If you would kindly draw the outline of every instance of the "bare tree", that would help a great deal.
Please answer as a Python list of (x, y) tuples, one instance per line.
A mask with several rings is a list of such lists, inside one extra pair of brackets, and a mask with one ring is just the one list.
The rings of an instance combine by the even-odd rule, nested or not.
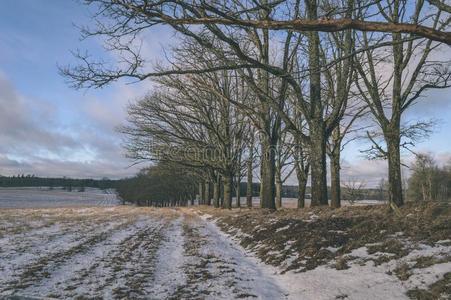
[(341, 181), (340, 177), (341, 167), (341, 153), (348, 144), (360, 137), (357, 133), (367, 128), (367, 126), (355, 126), (357, 121), (365, 115), (368, 111), (366, 107), (361, 105), (358, 101), (352, 105), (348, 107), (347, 112), (344, 117), (340, 122), (340, 125), (335, 128), (328, 142), (327, 149), (330, 162), (331, 182), (331, 207), (337, 208), (341, 206)]
[[(377, 150), (379, 156), (388, 159), (389, 202), (393, 205), (400, 206), (404, 203), (402, 187), (400, 150), (402, 143), (402, 126), (401, 122), (404, 112), (418, 100), (426, 90), (449, 87), (451, 83), (450, 58), (441, 59), (438, 55), (441, 45), (430, 40), (421, 40), (413, 39), (413, 35), (404, 36), (397, 32), (381, 36), (371, 35), (365, 32), (357, 36), (358, 42), (365, 50), (357, 61), (356, 65), (359, 75), (358, 88), (364, 100), (368, 105), (384, 137), (386, 148), (369, 135), (370, 140), (374, 143), (372, 150)], [(418, 24), (426, 17), (432, 24), (432, 28), (439, 30), (447, 28), (450, 19), (442, 21), (442, 10), (437, 10), (424, 16), (425, 5), (423, 1), (417, 1), (414, 8), (408, 7), (405, 1), (396, 0), (388, 3), (383, 9), (379, 4), (381, 14), (388, 22), (401, 23), (406, 19), (410, 19), (414, 24)], [(371, 45), (388, 39), (392, 46), (370, 50)]]
[[(86, 0), (86, 3), (97, 5), (97, 27), (92, 30), (86, 27), (82, 30), (84, 37), (104, 35), (106, 48), (119, 54), (120, 62), (118, 67), (91, 60), (88, 54), (76, 53), (82, 65), (61, 69), (62, 73), (70, 79), (75, 87), (101, 87), (121, 78), (141, 80), (157, 76), (170, 76), (186, 74), (215, 74), (219, 71), (234, 70), (242, 78), (255, 97), (253, 105), (245, 105), (240, 99), (226, 98), (243, 112), (252, 112), (254, 126), (262, 133), (260, 141), (262, 156), (260, 168), (261, 176), (261, 207), (275, 208), (275, 158), (273, 148), (277, 144), (279, 128), (282, 122), (304, 145), (308, 145), (312, 184), (312, 205), (327, 205), (326, 148), (327, 139), (339, 125), (346, 106), (346, 89), (340, 92), (342, 96), (331, 98), (336, 100), (332, 110), (328, 112), (321, 91), (326, 69), (340, 62), (349, 66), (357, 54), (368, 59), (357, 64), (360, 80), (359, 91), (366, 96), (365, 100), (372, 109), (387, 141), (391, 178), (390, 199), (395, 199), (402, 205), (402, 192), (396, 183), (400, 181), (399, 158), (395, 156), (399, 143), (400, 112), (412, 104), (424, 90), (434, 87), (446, 87), (448, 79), (442, 70), (436, 70), (424, 60), (442, 43), (451, 44), (451, 36), (447, 30), (451, 19), (441, 16), (442, 10), (448, 11), (448, 5), (435, 1), (428, 2), (438, 13), (432, 16), (421, 14), (426, 6), (424, 0), (417, 0), (413, 17), (409, 19), (406, 12), (411, 12), (406, 1), (391, 0), (383, 5), (381, 0), (347, 1), (288, 0), (274, 1), (267, 0), (251, 1), (198, 1)], [(157, 24), (165, 24), (192, 41), (211, 59), (209, 64), (198, 65), (173, 63), (170, 68), (158, 68), (150, 73), (146, 68), (145, 61), (136, 45), (141, 34)], [(388, 47), (392, 47), (395, 65), (393, 79), (394, 103), (391, 120), (386, 119), (380, 88), (380, 80), (374, 75), (374, 59), (368, 57)], [(321, 60), (321, 52), (324, 36), (318, 32), (334, 32), (327, 37), (333, 37), (343, 44), (340, 55), (331, 60)], [(409, 75), (411, 84), (407, 84), (401, 96), (403, 71), (422, 46), (424, 55), (418, 64), (426, 68), (414, 68)], [(299, 128), (299, 121), (285, 106), (289, 94), (295, 98), (295, 110), (300, 112), (309, 129)], [(384, 36), (383, 32), (389, 32), (392, 39), (372, 42), (373, 31), (375, 36)], [(230, 173), (221, 177), (226, 185), (230, 180)], [(283, 51), (277, 51), (277, 45), (282, 45)], [(277, 39), (270, 37), (274, 31)], [(355, 48), (355, 40), (360, 41)]]
[[(290, 74), (292, 60), (301, 56), (295, 56), (302, 37), (288, 29), (285, 34), (283, 57), (280, 64), (270, 64), (270, 35), (268, 27), (261, 29), (244, 27), (224, 28), (212, 23), (204, 24), (202, 29), (191, 28), (176, 21), (180, 16), (167, 16), (165, 7), (175, 9), (175, 13), (189, 14), (197, 18), (205, 16), (211, 9), (219, 11), (225, 7), (205, 4), (161, 2), (157, 5), (135, 1), (101, 1), (100, 4), (103, 17), (116, 20), (111, 24), (100, 23), (96, 31), (84, 30), (85, 35), (106, 35), (111, 49), (121, 53), (126, 67), (117, 69), (106, 69), (104, 64), (92, 62), (85, 55), (78, 55), (84, 65), (62, 70), (64, 74), (73, 80), (76, 87), (100, 87), (122, 77), (129, 77), (143, 80), (152, 76), (194, 73), (211, 72), (221, 69), (236, 69), (244, 76), (259, 100), (257, 128), (262, 132), (261, 146), (264, 157), (261, 161), (261, 207), (275, 208), (274, 192), (275, 160), (274, 153), (271, 149), (276, 145), (278, 127), (281, 121), (276, 118), (282, 118), (294, 132), (297, 127), (290, 123), (286, 115), (272, 118), (274, 110), (280, 115), (289, 87), (296, 96), (301, 110), (309, 122), (310, 138), (301, 131), (296, 133), (309, 140), (310, 146), (314, 148), (311, 153), (313, 205), (327, 205), (326, 159), (325, 147), (327, 131), (331, 131), (326, 122), (333, 127), (337, 120), (324, 120), (320, 89), (321, 82), (319, 54), (319, 33), (312, 30), (307, 36), (308, 40), (309, 98), (305, 98), (303, 89), (297, 77)], [(158, 23), (169, 24), (172, 28), (186, 36), (190, 37), (205, 49), (214, 53), (219, 63), (206, 66), (202, 70), (176, 67), (172, 70), (142, 73), (144, 62), (140, 55), (130, 47), (130, 39), (137, 38), (137, 34)], [(274, 5), (267, 0), (263, 0), (259, 5), (249, 10), (246, 9), (247, 3), (234, 0), (229, 8), (238, 11), (245, 9), (244, 17), (250, 20), (255, 19), (267, 21), (277, 12)], [(305, 14), (310, 21), (318, 18), (318, 7), (315, 1), (305, 1)], [(292, 2), (292, 8), (286, 11), (288, 17), (298, 18), (301, 13), (301, 0)], [(269, 75), (281, 78), (280, 85), (276, 96), (269, 88)], [(213, 39), (220, 41), (223, 46), (216, 48)], [(257, 76), (253, 74), (252, 69), (258, 69)]]
[[(419, 191), (418, 195), (420, 193), (422, 201), (430, 201), (434, 199), (433, 193), (435, 182), (434, 176), (437, 172), (437, 167), (435, 162), (433, 158), (430, 154), (421, 153), (417, 154), (415, 163), (412, 167), (413, 174), (409, 180), (409, 185), (417, 185), (417, 188), (411, 187), (410, 190)], [(414, 199), (418, 199), (417, 195), (414, 195)]]
[[(235, 96), (232, 92), (235, 88), (241, 88), (232, 83), (230, 74), (225, 71), (188, 77), (172, 76), (164, 77), (159, 80), (160, 85), (166, 88), (164, 92), (147, 98), (130, 107), (129, 112), (131, 126), (125, 127), (121, 130), (129, 137), (128, 149), (131, 157), (135, 159), (156, 159), (164, 161), (175, 160), (187, 165), (204, 169), (204, 177), (205, 181), (199, 193), (202, 198), (202, 203), (209, 204), (210, 196), (210, 182), (215, 180), (215, 171), (220, 173), (224, 183), (224, 204), (225, 208), (231, 208), (231, 194), (234, 175), (238, 166), (238, 158), (244, 146), (245, 125), (244, 118), (237, 110), (233, 108), (227, 98)], [(147, 146), (151, 141), (153, 147)], [(246, 97), (241, 92), (240, 97)]]
[(277, 145), (276, 154), (276, 174), (275, 178), (276, 194), (276, 207), (281, 209), (282, 205), (282, 197), (283, 185), (292, 174), (295, 170), (294, 166), (292, 150), (293, 144), (293, 139), (292, 135), (281, 127), (279, 135), (279, 140)]
[(297, 208), (304, 208), (305, 206), (306, 189), (308, 178), (310, 167), (308, 150), (305, 150), (309, 148), (304, 147), (298, 138), (296, 145), (293, 149), (293, 153), (295, 169), (298, 182), (298, 195)]
[(246, 203), (248, 208), (252, 208), (253, 204), (253, 183), (254, 161), (255, 160), (254, 153), (254, 141), (255, 137), (254, 135), (255, 133), (251, 131), (248, 146), (248, 156), (246, 164), (246, 178), (247, 182), (246, 187)]
[(345, 189), (345, 198), (352, 206), (356, 201), (360, 200), (363, 200), (364, 195), (364, 191), (366, 184), (364, 181), (360, 181), (355, 179), (356, 178), (349, 178), (346, 182), (342, 183)]

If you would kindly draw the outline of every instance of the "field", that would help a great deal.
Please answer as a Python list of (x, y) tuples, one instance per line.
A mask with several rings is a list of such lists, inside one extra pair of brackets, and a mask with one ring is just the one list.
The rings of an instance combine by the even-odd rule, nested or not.
[(78, 192), (75, 188), (73, 192), (66, 191), (61, 188), (50, 189), (46, 186), (41, 188), (0, 188), (0, 208), (37, 208), (60, 207), (73, 207), (96, 206), (107, 206), (116, 205), (120, 203), (116, 196), (112, 190), (102, 190), (91, 188), (86, 188), (84, 192)]
[(282, 291), (263, 275), (257, 263), (246, 257), (244, 253), (224, 239), (218, 228), (200, 217), (191, 210), (138, 208), (127, 206), (106, 208), (77, 208), (5, 210), (0, 215), (2, 231), (0, 238), (1, 251), (0, 270), (0, 295), (11, 295), (42, 296), (54, 298), (74, 298), (80, 296), (91, 298), (183, 298), (188, 299), (210, 297), (231, 298), (253, 296), (276, 299), (284, 297)]
[[(258, 209), (235, 209), (227, 211), (203, 207), (171, 208), (149, 208), (113, 204), (119, 202), (112, 193), (106, 202), (99, 196), (90, 197), (88, 193), (103, 195), (100, 191), (85, 192), (88, 199), (75, 201), (75, 205), (69, 206), (70, 199), (61, 200), (63, 207), (56, 207), (62, 191), (45, 191), (53, 194), (52, 207), (40, 208), (0, 208), (0, 298), (16, 296), (81, 299), (85, 298), (128, 299), (211, 299), (255, 298), (262, 299), (409, 299), (448, 299), (451, 294), (451, 230), (449, 205), (409, 205), (402, 209), (403, 217), (388, 215), (384, 206), (347, 207), (334, 211), (326, 208), (298, 210), (287, 209), (275, 212)], [(23, 203), (41, 205), (42, 201), (33, 201), (22, 195)]]

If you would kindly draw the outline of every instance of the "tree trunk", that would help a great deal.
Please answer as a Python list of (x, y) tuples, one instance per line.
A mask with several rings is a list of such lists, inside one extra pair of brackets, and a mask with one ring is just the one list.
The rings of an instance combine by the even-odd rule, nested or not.
[(203, 182), (199, 182), (199, 198), (198, 203), (199, 205), (203, 205), (204, 203), (204, 186)]
[[(261, 208), (276, 209), (275, 202), (275, 153), (274, 149), (268, 141), (263, 141), (262, 144), (261, 177), (260, 196), (260, 202)], [(270, 139), (266, 137), (264, 140)]]
[(276, 193), (276, 208), (279, 209), (282, 207), (282, 183), (280, 171), (280, 167), (278, 165), (276, 172), (276, 179), (275, 183)]
[(303, 145), (301, 140), (299, 136), (295, 136), (295, 140), (296, 148), (293, 155), (295, 161), (295, 165), (294, 165), (297, 178), (298, 182), (298, 199), (297, 208), (304, 208), (305, 206), (306, 185), (307, 185), (309, 169), (309, 163), (306, 162), (306, 158), (303, 149)]
[(253, 187), (252, 185), (253, 179), (253, 163), (254, 157), (253, 159), (254, 140), (252, 136), (249, 152), (249, 157), (247, 163), (247, 175), (246, 196), (247, 208), (252, 208)]
[(221, 175), (219, 182), (219, 187), (220, 203), (220, 207), (223, 208), (224, 208), (224, 181), (222, 176)]
[(252, 208), (253, 187), (252, 185), (253, 175), (252, 161), (251, 159), (248, 163), (247, 168), (247, 175), (246, 194), (246, 198), (247, 206), (248, 208)]
[[(328, 205), (327, 186), (326, 147), (327, 136), (326, 136), (325, 123), (323, 119), (323, 105), (321, 97), (321, 83), (319, 37), (319, 32), (308, 32), (308, 54), (310, 87), (309, 85), (311, 113), (312, 117), (309, 124), (311, 143), (310, 155), (311, 163), (312, 197), (311, 206)], [(305, 0), (307, 15), (308, 19), (314, 20), (318, 18), (318, 7), (317, 0)]]
[(387, 153), (388, 158), (389, 196), (389, 202), (396, 204), (398, 207), (404, 205), (403, 196), (402, 182), (401, 171), (400, 148), (400, 140), (399, 135), (392, 137), (386, 137), (387, 145), (388, 152)]
[(326, 135), (324, 126), (323, 122), (319, 121), (320, 124), (315, 124), (310, 127), (311, 149), (310, 153), (311, 173), (311, 181), (312, 193), (311, 206), (328, 205), (327, 184), (326, 152)]
[(241, 182), (240, 181), (239, 176), (237, 177), (236, 188), (236, 203), (238, 208), (241, 207), (241, 199), (240, 195), (241, 191), (241, 185), (240, 187)]
[(207, 205), (211, 205), (210, 188), (210, 183), (211, 182), (207, 181), (205, 183), (205, 197), (204, 195), (205, 200), (205, 204)]
[(341, 205), (341, 198), (340, 175), (340, 151), (338, 150), (331, 153), (330, 158), (331, 181), (331, 207), (335, 208), (339, 208)]
[[(260, 199), (260, 204), (261, 208), (275, 209), (275, 157), (276, 141), (272, 135), (272, 118), (270, 106), (265, 99), (261, 99), (260, 103), (261, 105), (260, 112), (263, 116), (263, 120), (261, 126), (264, 130), (264, 134), (261, 143), (262, 152), (261, 153), (261, 176)], [(266, 64), (268, 64), (270, 59), (269, 54), (270, 42), (269, 29), (262, 29), (263, 42), (261, 49), (261, 61)], [(270, 85), (269, 83), (270, 77), (267, 71), (260, 70), (261, 74), (259, 80), (262, 89), (266, 94), (270, 94)], [(260, 13), (262, 19), (269, 19), (270, 10), (263, 8), (268, 5), (269, 1), (267, 0), (263, 0), (262, 3)]]
[(421, 183), (422, 188), (423, 202), (427, 201), (427, 197), (425, 185), (423, 182), (422, 185)]
[(195, 190), (195, 186), (194, 185), (191, 189), (190, 194), (191, 199), (190, 200), (191, 206), (194, 206), (195, 198), (195, 194), (196, 194)]
[(305, 199), (306, 191), (307, 179), (301, 178), (303, 179), (298, 179), (299, 183), (298, 184), (298, 199), (297, 208), (304, 208), (305, 206)]
[(214, 207), (218, 208), (220, 205), (219, 201), (220, 193), (220, 178), (218, 174), (217, 177), (215, 181), (214, 180), (213, 191), (213, 201)]
[(429, 197), (429, 199), (427, 200), (431, 201), (435, 201), (435, 197), (433, 195), (433, 186), (431, 170), (430, 171), (429, 169), (427, 178), (428, 180)]
[(232, 190), (233, 176), (231, 175), (225, 175), (223, 178), (224, 191), (223, 208), (231, 209), (232, 207)]

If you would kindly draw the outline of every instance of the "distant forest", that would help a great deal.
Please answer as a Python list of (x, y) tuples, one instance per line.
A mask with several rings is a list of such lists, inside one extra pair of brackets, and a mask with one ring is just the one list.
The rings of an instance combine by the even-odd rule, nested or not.
[(64, 187), (68, 188), (77, 187), (88, 187), (104, 189), (117, 187), (118, 180), (112, 180), (107, 178), (97, 179), (76, 179), (64, 177), (60, 178), (54, 178), (38, 177), (34, 175), (24, 175), (10, 176), (0, 176), (0, 187), (39, 187), (43, 186), (48, 187)]

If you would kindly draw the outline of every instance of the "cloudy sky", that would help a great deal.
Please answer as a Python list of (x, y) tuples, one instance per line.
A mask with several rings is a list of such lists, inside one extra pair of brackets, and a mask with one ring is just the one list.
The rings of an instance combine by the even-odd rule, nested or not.
[[(147, 93), (152, 87), (152, 83), (128, 84), (121, 82), (100, 90), (89, 90), (77, 91), (70, 88), (58, 73), (58, 65), (75, 64), (69, 50), (88, 50), (95, 55), (102, 55), (101, 41), (95, 40), (80, 41), (79, 31), (74, 25), (89, 25), (92, 12), (77, 1), (67, 0), (4, 0), (0, 12), (0, 175), (35, 174), (40, 176), (103, 177), (118, 178), (134, 174), (140, 166), (129, 167), (132, 162), (125, 158), (121, 145), (121, 137), (114, 128), (125, 122), (125, 108), (128, 103)], [(417, 150), (432, 152), (440, 163), (447, 161), (451, 156), (451, 89), (444, 91), (430, 92), (424, 100), (409, 112), (408, 119), (438, 119), (440, 124), (430, 139), (417, 145)], [(386, 162), (367, 162), (358, 151), (364, 147), (360, 141), (347, 146), (343, 158), (345, 177), (363, 178), (372, 186), (385, 174)], [(163, 58), (163, 46), (172, 43), (173, 35), (167, 30), (160, 28), (150, 33), (143, 45), (147, 60), (151, 61)], [(410, 162), (412, 158), (406, 154), (403, 160)]]

